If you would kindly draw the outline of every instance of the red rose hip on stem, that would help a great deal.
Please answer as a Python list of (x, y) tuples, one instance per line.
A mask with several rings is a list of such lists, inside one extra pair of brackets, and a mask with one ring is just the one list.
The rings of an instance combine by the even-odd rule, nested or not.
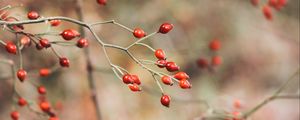
[(80, 48), (83, 48), (88, 46), (88, 40), (83, 38), (82, 38), (78, 40), (76, 46)]
[(162, 49), (158, 49), (156, 50), (155, 51), (155, 55), (157, 59), (161, 60), (165, 60), (166, 56), (163, 50)]
[(97, 3), (100, 5), (106, 5), (107, 1), (108, 0), (97, 0)]
[(20, 115), (18, 111), (14, 111), (10, 113), (11, 118), (14, 120), (18, 120), (20, 116)]
[(179, 70), (179, 66), (177, 66), (175, 62), (167, 62), (166, 65), (166, 69), (170, 72), (178, 71)]
[(48, 39), (42, 39), (40, 40), (39, 41), (41, 46), (44, 46), (42, 47), (47, 48), (51, 46), (51, 45)]
[(43, 77), (48, 76), (50, 74), (50, 70), (46, 68), (43, 68), (39, 70), (39, 75)]
[(191, 85), (188, 80), (184, 79), (183, 79), (179, 81), (179, 86), (183, 89), (190, 89), (191, 87)]
[(46, 94), (46, 88), (43, 86), (39, 86), (37, 89), (39, 94), (43, 94), (42, 95)]
[(215, 66), (217, 66), (221, 64), (222, 64), (222, 60), (221, 56), (213, 56), (212, 59), (211, 64)]
[(61, 57), (60, 59), (59, 57), (59, 62), (62, 67), (69, 67), (69, 63), (70, 65), (69, 60), (70, 59), (68, 59), (65, 57)]
[(169, 23), (164, 23), (160, 26), (159, 31), (159, 33), (165, 34), (172, 30), (173, 29), (173, 25)]
[(27, 101), (25, 99), (20, 97), (18, 100), (18, 105), (22, 107), (23, 106), (27, 105)]
[(17, 48), (15, 44), (12, 42), (10, 41), (6, 43), (6, 46), (5, 46), (8, 53), (16, 54), (17, 50)]
[(168, 95), (162, 95), (161, 100), (160, 100), (162, 105), (166, 107), (169, 107), (171, 99), (172, 98)]
[(271, 7), (269, 5), (265, 5), (262, 10), (264, 15), (267, 20), (272, 21), (273, 17), (273, 15)]
[(64, 39), (68, 41), (73, 39), (78, 36), (78, 34), (76, 30), (71, 29), (67, 29), (65, 30), (60, 34), (63, 38)]
[(213, 51), (217, 51), (221, 48), (221, 44), (219, 40), (217, 39), (215, 39), (211, 41), (209, 45), (210, 49)]
[(157, 64), (158, 67), (163, 68), (166, 66), (167, 61), (165, 60), (157, 60), (156, 64)]
[(50, 22), (51, 26), (56, 27), (54, 26), (59, 26), (61, 22), (61, 20), (51, 20)]
[(21, 69), (20, 68), (17, 72), (17, 76), (20, 81), (23, 82), (25, 79), (27, 75), (27, 72), (25, 70)]
[(171, 85), (172, 86), (173, 85), (173, 81), (172, 81), (171, 77), (167, 76), (163, 76), (161, 79), (162, 82), (166, 85)]
[(134, 37), (138, 38), (142, 38), (142, 37), (146, 36), (146, 33), (140, 28), (135, 28), (133, 32)]
[(46, 101), (42, 101), (39, 105), (41, 110), (45, 112), (49, 112), (50, 110), (50, 104)]
[(39, 19), (39, 14), (35, 11), (30, 11), (30, 13), (29, 11), (27, 15), (28, 19), (33, 20), (37, 19), (38, 17)]
[(131, 75), (130, 74), (127, 74), (123, 75), (122, 79), (125, 84), (129, 84), (134, 82)]
[(175, 78), (179, 80), (185, 79), (189, 79), (189, 76), (184, 72), (179, 72), (175, 74), (174, 77)]
[(136, 75), (131, 75), (131, 77), (133, 81), (133, 83), (136, 83), (134, 84), (140, 85), (141, 83), (141, 82), (138, 76)]
[(134, 92), (141, 91), (141, 89), (138, 85), (134, 83), (135, 84), (128, 84), (129, 89)]

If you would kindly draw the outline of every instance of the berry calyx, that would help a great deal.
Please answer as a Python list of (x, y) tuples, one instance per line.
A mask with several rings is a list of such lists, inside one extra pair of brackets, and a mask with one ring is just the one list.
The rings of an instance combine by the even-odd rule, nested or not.
[(20, 81), (23, 82), (25, 79), (27, 75), (27, 72), (25, 70), (21, 69), (20, 68), (17, 72), (17, 76)]
[(18, 111), (14, 111), (10, 113), (11, 118), (14, 120), (18, 120), (20, 116), (20, 115)]
[(168, 95), (162, 95), (161, 100), (160, 100), (162, 105), (166, 107), (169, 107), (171, 99), (172, 98)]
[(134, 92), (141, 91), (141, 89), (138, 85), (134, 83), (135, 84), (128, 84), (128, 86), (130, 89), (130, 90)]
[(188, 80), (184, 79), (183, 79), (179, 81), (179, 86), (183, 89), (190, 89), (191, 87), (191, 85)]
[(51, 26), (55, 27), (60, 25), (61, 24), (61, 20), (51, 20), (50, 22)]
[(61, 57), (60, 59), (59, 57), (59, 62), (62, 67), (69, 67), (69, 63), (70, 65), (69, 60), (70, 59), (68, 59), (65, 57)]
[(43, 46), (45, 48), (51, 47), (51, 45), (48, 39), (43, 39), (39, 40), (41, 46)]
[(179, 80), (187, 79), (191, 78), (184, 72), (179, 72), (175, 74), (174, 77), (175, 78)]
[(173, 25), (169, 23), (163, 23), (160, 27), (158, 32), (164, 34), (165, 34), (172, 30), (173, 29)]
[(50, 70), (46, 68), (43, 68), (39, 70), (39, 75), (43, 77), (48, 76), (50, 74)]
[(41, 101), (39, 105), (41, 110), (45, 112), (49, 112), (50, 110), (50, 104), (46, 101), (42, 101), (42, 103)]
[(173, 85), (173, 81), (172, 81), (171, 77), (167, 76), (163, 76), (161, 79), (161, 80), (165, 85), (169, 85), (172, 86)]
[(39, 94), (43, 95), (46, 94), (46, 88), (43, 86), (39, 86), (37, 89)]
[(27, 105), (27, 101), (25, 99), (20, 97), (18, 100), (18, 105), (22, 107), (23, 106)]
[(140, 85), (141, 83), (141, 82), (138, 76), (136, 75), (131, 75), (131, 77), (133, 81), (133, 83), (136, 83), (134, 84)]
[(37, 43), (36, 46), (37, 51), (38, 50), (42, 50), (44, 47), (40, 44), (42, 43)]
[(83, 38), (82, 38), (78, 40), (76, 46), (80, 48), (83, 48), (88, 46), (88, 40)]
[(133, 35), (137, 38), (141, 38), (147, 35), (146, 34), (141, 28), (135, 28), (133, 32)]
[(29, 11), (27, 15), (28, 19), (33, 20), (34, 20), (39, 18), (39, 14), (35, 11), (30, 11), (30, 13)]
[(75, 30), (71, 29), (67, 29), (65, 30), (60, 34), (63, 38), (64, 39), (68, 41), (73, 39), (78, 36), (80, 36), (80, 34)]
[(167, 61), (165, 60), (157, 60), (156, 63), (158, 67), (163, 68), (166, 66)]
[(134, 82), (131, 75), (130, 74), (127, 74), (123, 75), (122, 79), (125, 84), (129, 84)]
[(222, 64), (222, 58), (219, 56), (213, 56), (211, 62), (211, 63), (213, 66), (217, 66), (221, 64)]
[(107, 1), (108, 0), (97, 0), (97, 3), (100, 5), (106, 5)]
[(221, 44), (219, 40), (217, 39), (215, 39), (211, 41), (209, 45), (210, 49), (213, 51), (217, 51), (221, 48)]
[(177, 66), (175, 62), (167, 62), (166, 65), (166, 69), (170, 72), (178, 71), (180, 68), (181, 67)]
[(156, 50), (155, 51), (155, 55), (157, 59), (161, 60), (165, 60), (166, 56), (163, 50), (162, 49), (158, 49)]
[(17, 50), (17, 48), (15, 44), (12, 42), (10, 41), (6, 43), (6, 46), (5, 46), (8, 53), (16, 54)]

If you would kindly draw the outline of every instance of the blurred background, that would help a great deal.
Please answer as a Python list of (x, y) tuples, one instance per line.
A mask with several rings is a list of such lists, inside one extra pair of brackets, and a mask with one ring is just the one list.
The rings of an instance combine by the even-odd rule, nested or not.
[[(267, 0), (262, 0), (257, 8), (251, 4), (249, 0), (108, 0), (106, 6), (98, 5), (96, 0), (83, 0), (84, 21), (90, 23), (98, 21), (114, 20), (131, 28), (139, 27), (150, 33), (158, 30), (160, 24), (167, 21), (174, 24), (174, 29), (167, 35), (157, 34), (144, 42), (155, 48), (163, 48), (167, 54), (168, 59), (174, 61), (185, 71), (190, 75), (193, 88), (189, 90), (183, 90), (176, 86), (162, 86), (168, 94), (172, 96), (172, 101), (169, 109), (160, 104), (161, 93), (150, 74), (132, 61), (125, 53), (112, 49), (107, 50), (113, 63), (120, 65), (134, 74), (139, 75), (143, 85), (148, 89), (139, 93), (132, 93), (112, 72), (100, 46), (95, 41), (88, 31), (86, 38), (90, 40), (89, 50), (92, 64), (96, 69), (93, 73), (96, 83), (97, 93), (102, 120), (200, 120), (207, 112), (208, 108), (201, 100), (207, 101), (212, 108), (228, 111), (233, 111), (233, 104), (234, 100), (240, 100), (242, 105), (241, 112), (250, 109), (273, 92), (299, 68), (299, 0), (289, 0), (286, 6), (280, 11), (274, 10), (274, 17), (273, 21), (266, 20), (262, 12), (262, 6), (266, 4)], [(46, 86), (48, 91), (47, 97), (59, 115), (61, 120), (96, 120), (95, 110), (91, 99), (88, 84), (85, 57), (83, 50), (76, 47), (69, 47), (53, 46), (63, 55), (70, 58), (70, 68), (59, 68), (49, 76), (45, 78), (39, 78), (37, 70), (41, 68), (57, 66), (57, 57), (49, 50), (38, 51), (33, 47), (24, 49), (24, 68), (29, 71), (29, 81)], [(42, 17), (59, 16), (64, 16), (78, 19), (75, 8), (76, 4), (75, 0), (0, 0), (0, 8), (7, 5), (20, 6), (10, 10), (9, 14), (21, 19), (26, 19), (27, 12), (31, 10), (38, 11)], [(253, 120), (299, 120), (299, 99), (290, 99), (272, 101), (250, 117)], [(8, 65), (0, 64), (0, 120), (10, 120), (9, 113), (13, 110), (11, 73)], [(125, 46), (137, 41), (130, 32), (111, 24), (95, 26), (97, 33), (105, 42)], [(27, 99), (36, 101), (38, 94), (35, 87), (29, 82), (16, 85), (19, 92)], [(217, 54), (222, 57), (222, 64), (209, 70), (199, 68), (196, 61), (200, 58), (205, 58), (210, 62), (211, 57)], [(135, 47), (131, 50), (138, 58), (143, 59), (155, 60), (153, 53), (144, 47)], [(45, 31), (47, 25), (43, 24), (25, 25), (25, 31), (36, 33)], [(37, 115), (24, 108), (19, 108), (21, 115), (20, 120), (29, 120), (38, 119)], [(299, 75), (295, 79), (283, 93), (299, 93)], [(208, 46), (210, 41), (216, 38), (222, 42), (222, 48), (217, 52), (211, 52)], [(1, 45), (0, 59), (10, 59), (18, 63), (18, 57), (6, 53), (5, 48)], [(61, 26), (51, 29), (55, 31), (61, 31), (67, 28), (79, 29), (79, 26), (64, 21)], [(0, 40), (14, 40), (14, 35), (0, 29)], [(61, 40), (61, 37), (53, 36), (46, 36), (50, 40)], [(162, 71), (154, 65), (156, 71)]]

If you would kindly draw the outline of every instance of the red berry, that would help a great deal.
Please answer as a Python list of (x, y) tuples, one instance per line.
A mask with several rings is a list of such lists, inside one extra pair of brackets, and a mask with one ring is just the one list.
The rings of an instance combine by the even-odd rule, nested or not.
[(183, 79), (179, 81), (179, 86), (183, 89), (190, 89), (191, 87), (191, 85), (188, 80), (184, 79)]
[(165, 54), (163, 50), (162, 49), (158, 49), (155, 51), (155, 55), (157, 59), (161, 60), (165, 60), (166, 56), (165, 58)]
[(50, 22), (51, 26), (56, 27), (54, 26), (59, 26), (61, 24), (61, 20), (51, 20)]
[(40, 86), (37, 88), (40, 95), (41, 93), (42, 95), (46, 94), (46, 88), (44, 86)]
[(179, 80), (185, 79), (189, 79), (189, 76), (184, 72), (179, 72), (175, 74), (174, 77), (175, 78)]
[(167, 76), (163, 76), (161, 79), (164, 84), (167, 85), (171, 85), (172, 86), (173, 85), (173, 81), (172, 81), (171, 77)]
[(130, 89), (130, 90), (134, 92), (141, 91), (141, 89), (138, 85), (134, 83), (135, 84), (128, 84), (128, 86)]
[(122, 76), (124, 77), (122, 78), (124, 83), (127, 84), (133, 83), (134, 82), (131, 75), (130, 74), (126, 74)]
[(178, 71), (180, 69), (179, 66), (177, 66), (175, 62), (167, 62), (166, 65), (166, 69), (170, 72)]
[(20, 68), (17, 72), (17, 76), (20, 81), (23, 82), (25, 79), (27, 75), (27, 72), (25, 70), (21, 69)]
[(39, 105), (41, 110), (45, 112), (49, 112), (50, 110), (50, 104), (46, 101), (42, 101), (42, 103), (41, 101)]
[(169, 23), (164, 23), (160, 26), (159, 31), (159, 33), (165, 34), (172, 30), (173, 29), (173, 25)]
[(140, 85), (141, 83), (141, 82), (138, 76), (136, 75), (131, 75), (131, 77), (133, 81), (133, 83), (136, 83), (134, 84)]
[(39, 14), (35, 11), (30, 11), (30, 13), (29, 11), (27, 15), (28, 19), (33, 20), (37, 19), (38, 17), (39, 19)]
[(39, 75), (43, 77), (48, 76), (50, 74), (50, 70), (46, 68), (43, 68), (39, 70)]
[(10, 41), (6, 43), (6, 48), (7, 52), (14, 54), (16, 54), (17, 50), (17, 48), (15, 44), (12, 42)]
[(162, 105), (166, 107), (169, 107), (171, 99), (172, 98), (168, 95), (162, 95), (161, 100), (160, 100)]
[(209, 45), (210, 49), (213, 51), (217, 51), (221, 48), (221, 44), (219, 40), (217, 39), (215, 39), (211, 41)]
[(108, 0), (97, 0), (97, 3), (100, 5), (106, 5), (107, 1)]
[(27, 101), (23, 98), (19, 98), (18, 100), (18, 104), (19, 106), (23, 106), (27, 105)]
[(251, 0), (251, 2), (253, 6), (257, 6), (259, 4), (259, 0)]
[(147, 35), (146, 34), (141, 28), (135, 28), (133, 32), (133, 35), (137, 38), (141, 38)]
[(88, 45), (88, 40), (83, 38), (82, 38), (78, 40), (76, 46), (77, 44), (77, 47), (81, 48), (89, 46)]
[(60, 59), (59, 57), (59, 62), (62, 67), (69, 67), (69, 63), (70, 65), (69, 60), (70, 59), (64, 58), (66, 57), (61, 57)]
[(265, 5), (262, 10), (263, 10), (263, 13), (267, 20), (272, 21), (273, 17), (273, 14), (270, 6), (269, 5)]
[(277, 0), (277, 3), (275, 7), (277, 10), (281, 10), (283, 6), (284, 8), (285, 4), (286, 6), (287, 0)]
[(39, 41), (41, 46), (42, 46), (46, 48), (50, 47), (52, 45), (50, 44), (48, 39), (42, 39), (40, 40)]
[(76, 30), (71, 29), (67, 29), (65, 30), (60, 34), (63, 38), (64, 39), (68, 41), (71, 40), (80, 35)]
[(197, 63), (198, 67), (203, 68), (201, 69), (206, 68), (208, 67), (208, 63), (207, 59), (201, 58), (200, 57), (197, 61)]
[(52, 117), (50, 117), (49, 120), (59, 120), (59, 118), (54, 116)]
[(14, 120), (18, 120), (20, 116), (20, 115), (18, 111), (14, 111), (10, 113), (11, 118)]
[(236, 109), (240, 109), (242, 105), (241, 106), (241, 101), (239, 100), (235, 100), (233, 104)]
[(232, 114), (233, 118), (232, 120), (242, 120), (240, 119), (239, 118), (241, 114), (240, 112), (236, 111), (235, 110)]
[(165, 60), (157, 60), (156, 64), (157, 64), (158, 67), (163, 68), (166, 66), (167, 61)]
[(20, 42), (22, 45), (28, 45), (30, 42), (30, 38), (27, 36), (25, 35), (21, 37)]
[(221, 64), (222, 64), (222, 58), (219, 56), (213, 56), (212, 59), (211, 63), (212, 62), (211, 64), (215, 66), (217, 66)]

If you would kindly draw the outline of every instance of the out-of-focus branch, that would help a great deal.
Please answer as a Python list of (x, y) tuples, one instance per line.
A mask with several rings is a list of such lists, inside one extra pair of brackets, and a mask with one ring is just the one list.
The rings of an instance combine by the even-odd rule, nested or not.
[[(101, 114), (99, 101), (97, 96), (97, 92), (96, 85), (93, 75), (93, 68), (91, 60), (90, 55), (89, 49), (85, 48), (87, 49), (84, 49), (86, 65), (87, 75), (88, 83), (90, 90), (91, 97), (93, 102), (97, 119), (97, 120), (101, 120)], [(81, 0), (75, 0), (76, 2), (76, 7), (75, 7), (77, 15), (80, 21), (84, 21), (83, 8), (82, 10), (83, 5), (83, 1)], [(81, 34), (82, 37), (86, 37), (85, 31), (83, 27), (80, 27), (79, 30)]]

